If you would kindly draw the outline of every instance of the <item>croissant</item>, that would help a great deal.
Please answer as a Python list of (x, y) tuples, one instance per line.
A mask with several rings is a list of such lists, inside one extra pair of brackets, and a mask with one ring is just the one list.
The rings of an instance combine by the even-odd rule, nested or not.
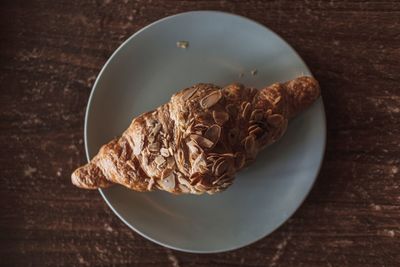
[(211, 194), (222, 191), (232, 184), (236, 173), (254, 161), (259, 151), (278, 140), (286, 131), (288, 120), (311, 105), (321, 95), (318, 83), (314, 78), (304, 76), (281, 84), (277, 83), (263, 89), (247, 88), (240, 84), (232, 84), (222, 88), (212, 84), (198, 84), (180, 91), (173, 95), (170, 101), (154, 110), (136, 117), (120, 138), (115, 139), (103, 146), (95, 157), (87, 164), (74, 171), (71, 178), (74, 185), (87, 189), (106, 188), (116, 183), (137, 191), (151, 191), (155, 189), (163, 190), (176, 194), (187, 193), (198, 194), (207, 193)]

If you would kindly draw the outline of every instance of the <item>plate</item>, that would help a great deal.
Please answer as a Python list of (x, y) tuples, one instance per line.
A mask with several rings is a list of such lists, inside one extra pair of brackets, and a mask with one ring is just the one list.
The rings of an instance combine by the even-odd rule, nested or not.
[[(172, 94), (179, 90), (200, 82), (208, 82), (223, 86), (235, 81), (260, 88), (278, 81), (285, 81), (301, 75), (311, 75), (310, 71), (295, 51), (282, 39), (266, 27), (246, 18), (231, 14), (211, 11), (198, 11), (180, 14), (162, 19), (144, 28), (133, 35), (114, 52), (99, 74), (90, 97), (85, 120), (85, 142), (87, 158), (92, 158), (101, 146), (120, 134), (127, 128), (134, 117), (167, 102)], [(112, 210), (125, 224), (144, 237), (166, 247), (183, 251), (201, 253), (221, 252), (239, 248), (261, 239), (276, 229), (292, 215), (308, 194), (317, 176), (323, 158), (326, 136), (326, 125), (322, 100), (318, 100), (312, 107), (291, 122), (285, 135), (279, 142), (260, 153), (257, 160), (252, 166), (238, 174), (233, 185), (224, 192), (213, 195), (187, 195), (177, 196), (164, 192), (139, 193), (117, 186), (99, 191)], [(185, 40), (190, 43), (186, 49), (177, 47), (176, 42)], [(252, 70), (258, 70), (256, 75), (251, 74)]]

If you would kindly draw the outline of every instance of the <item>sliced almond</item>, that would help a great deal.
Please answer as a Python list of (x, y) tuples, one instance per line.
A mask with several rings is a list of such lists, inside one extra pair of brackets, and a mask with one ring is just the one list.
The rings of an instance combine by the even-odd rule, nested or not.
[(259, 127), (257, 124), (253, 124), (249, 126), (248, 131), (249, 132)]
[(267, 120), (269, 124), (270, 124), (275, 127), (279, 127), (283, 124), (284, 120), (283, 116), (279, 114), (273, 114), (269, 116), (268, 116)]
[(232, 183), (233, 177), (227, 173), (225, 173), (216, 180), (213, 183), (214, 186), (216, 184), (221, 185), (227, 183)]
[(167, 160), (167, 167), (173, 169), (173, 168), (175, 165), (175, 161), (173, 157), (168, 157)]
[(178, 164), (183, 165), (185, 161), (184, 153), (182, 149), (178, 149), (177, 159), (178, 163)]
[(242, 105), (242, 114), (241, 114), (244, 119), (247, 120), (249, 119), (250, 110), (251, 108), (251, 104), (248, 102), (244, 102)]
[(156, 167), (158, 171), (163, 172), (165, 169), (166, 165), (166, 161), (162, 163)]
[(193, 127), (194, 130), (199, 131), (203, 131), (207, 129), (209, 127), (203, 124), (199, 123), (197, 124)]
[(229, 163), (225, 160), (223, 160), (223, 161), (219, 163), (215, 169), (215, 172), (216, 176), (220, 176), (225, 173), (226, 173), (229, 167)]
[(203, 191), (196, 190), (196, 189), (192, 187), (191, 190), (191, 194), (201, 195), (203, 192)]
[(264, 131), (263, 129), (257, 126), (256, 128), (250, 131), (249, 130), (249, 134), (255, 136), (255, 137), (259, 137)]
[(190, 183), (190, 185), (193, 185), (198, 183), (201, 179), (201, 174), (199, 173), (194, 173), (189, 177)]
[(150, 152), (158, 152), (160, 147), (160, 144), (158, 143), (153, 143), (149, 145), (148, 148)]
[(228, 175), (227, 174), (223, 174), (223, 175), (219, 177), (211, 183), (214, 185), (217, 184), (222, 180), (225, 179)]
[(216, 111), (214, 110), (212, 115), (214, 120), (217, 124), (222, 125), (227, 121), (229, 120), (229, 114), (227, 112), (221, 111)]
[(217, 91), (214, 91), (208, 95), (201, 99), (200, 103), (201, 107), (202, 107), (205, 109), (209, 108), (216, 104), (221, 99), (222, 95), (221, 91), (219, 90), (215, 90)]
[(220, 157), (216, 160), (215, 161), (213, 165), (211, 170), (213, 174), (214, 172), (215, 174), (217, 166), (226, 159), (223, 158), (225, 157)]
[(203, 173), (208, 170), (207, 169), (206, 161), (203, 153), (199, 155), (198, 156), (195, 160), (192, 165), (192, 170), (193, 174), (195, 172)]
[(158, 182), (163, 189), (170, 192), (174, 190), (175, 188), (175, 176), (173, 173), (163, 179), (158, 181)]
[(215, 144), (212, 141), (202, 136), (196, 134), (192, 134), (191, 133), (190, 138), (197, 143), (200, 147), (205, 148), (210, 148)]
[(129, 160), (127, 160), (126, 163), (127, 166), (131, 168), (130, 169), (134, 170), (135, 172), (137, 169), (134, 162), (135, 161)]
[(139, 154), (140, 161), (141, 160), (143, 164), (144, 165), (148, 165), (148, 157), (145, 155), (140, 156)]
[(176, 174), (179, 183), (184, 185), (188, 187), (189, 189), (191, 186), (188, 180), (179, 172), (178, 171), (177, 176)]
[(185, 49), (189, 47), (189, 42), (187, 41), (177, 41), (176, 44), (177, 47), (180, 48)]
[(198, 87), (194, 87), (187, 89), (183, 92), (182, 96), (182, 100), (185, 101), (189, 100), (194, 94), (197, 91)]
[(190, 189), (186, 186), (182, 184), (179, 184), (179, 188), (182, 193), (190, 193)]
[(164, 163), (165, 162), (166, 162), (165, 158), (163, 156), (159, 155), (154, 159), (154, 161), (158, 166)]
[(218, 155), (212, 155), (208, 154), (207, 159), (209, 161), (214, 161), (218, 159), (220, 157), (218, 153)]
[(280, 102), (281, 98), (281, 95), (278, 96), (274, 99), (273, 104), (276, 105)]
[(161, 179), (163, 179), (168, 176), (172, 174), (171, 173), (174, 171), (170, 168), (166, 168), (162, 171), (161, 175)]
[(250, 135), (245, 138), (244, 143), (245, 149), (247, 154), (253, 155), (255, 148), (255, 140), (253, 136), (251, 135)]
[(202, 183), (198, 183), (195, 185), (195, 189), (200, 190), (198, 191), (204, 192), (208, 190), (208, 187), (204, 185), (200, 184)]
[(208, 139), (215, 144), (219, 141), (221, 132), (221, 127), (219, 125), (215, 124), (208, 128), (204, 134), (204, 137)]
[(160, 150), (160, 154), (164, 157), (166, 158), (169, 157), (169, 153), (168, 149), (164, 148), (161, 148)]
[(189, 170), (189, 164), (185, 161), (183, 165), (183, 166), (187, 172), (188, 168)]
[(189, 153), (192, 154), (199, 154), (201, 149), (193, 140), (191, 140), (185, 144), (187, 145), (189, 149)]
[(242, 102), (240, 107), (242, 111), (244, 109), (248, 102), (247, 101), (243, 101), (245, 102)]
[(141, 135), (139, 134), (135, 135), (133, 137), (134, 148), (133, 146), (133, 154), (137, 156), (138, 155), (139, 155), (143, 148), (143, 140)]
[(147, 190), (150, 191), (151, 191), (153, 186), (155, 182), (153, 178), (150, 178), (148, 182)]

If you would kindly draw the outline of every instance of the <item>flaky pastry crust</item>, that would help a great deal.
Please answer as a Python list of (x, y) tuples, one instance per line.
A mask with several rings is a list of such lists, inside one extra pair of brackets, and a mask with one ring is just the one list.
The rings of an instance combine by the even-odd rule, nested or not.
[(212, 84), (198, 84), (180, 91), (173, 95), (170, 101), (154, 110), (143, 114), (135, 118), (129, 127), (122, 135), (102, 147), (97, 155), (87, 164), (74, 171), (71, 181), (78, 187), (92, 189), (107, 187), (113, 184), (120, 184), (136, 191), (149, 191), (160, 189), (176, 194), (187, 193), (198, 194), (207, 193), (212, 194), (223, 190), (233, 183), (235, 174), (256, 159), (257, 153), (267, 146), (277, 141), (286, 131), (288, 120), (311, 105), (321, 95), (318, 83), (314, 78), (305, 76), (283, 83), (276, 83), (261, 90), (247, 88), (240, 84), (232, 84), (222, 88)]

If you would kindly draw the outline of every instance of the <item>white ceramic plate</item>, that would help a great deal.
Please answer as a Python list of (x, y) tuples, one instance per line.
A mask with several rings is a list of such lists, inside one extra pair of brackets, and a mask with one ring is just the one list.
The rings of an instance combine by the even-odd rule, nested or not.
[[(236, 15), (209, 11), (200, 11), (180, 14), (157, 21), (136, 33), (120, 46), (106, 63), (97, 79), (90, 97), (85, 120), (85, 139), (87, 158), (92, 158), (97, 152), (101, 145), (119, 135), (127, 128), (134, 117), (168, 101), (171, 95), (178, 90), (200, 82), (211, 82), (222, 86), (235, 81), (260, 88), (278, 81), (285, 81), (310, 72), (299, 56), (287, 43), (274, 33), (258, 23)], [(161, 245), (178, 250), (201, 253), (220, 252), (239, 248), (261, 239), (273, 231), (289, 218), (304, 200), (316, 178), (322, 161), (326, 136), (326, 128), (323, 104), (320, 100), (308, 110), (290, 123), (287, 133), (280, 141), (260, 154), (255, 164), (237, 175), (235, 182), (227, 191), (213, 195), (188, 195), (176, 196), (163, 192), (139, 193), (117, 186), (100, 191), (108, 205), (124, 223), (141, 235)], [(175, 43), (181, 40), (190, 41), (187, 49), (177, 48)], [(249, 73), (255, 69), (259, 70), (255, 76)]]

